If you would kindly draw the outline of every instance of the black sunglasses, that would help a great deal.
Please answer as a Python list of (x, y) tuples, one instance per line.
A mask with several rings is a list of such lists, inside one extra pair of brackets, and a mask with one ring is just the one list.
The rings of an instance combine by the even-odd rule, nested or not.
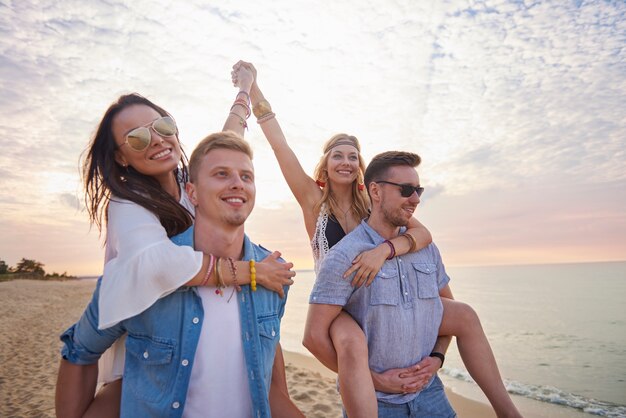
[(376, 181), (376, 183), (382, 183), (394, 185), (400, 187), (400, 193), (402, 197), (406, 198), (411, 197), (414, 192), (417, 193), (418, 197), (422, 197), (421, 196), (424, 191), (424, 188), (419, 186), (413, 186), (409, 184), (400, 184), (392, 182), (386, 181)]

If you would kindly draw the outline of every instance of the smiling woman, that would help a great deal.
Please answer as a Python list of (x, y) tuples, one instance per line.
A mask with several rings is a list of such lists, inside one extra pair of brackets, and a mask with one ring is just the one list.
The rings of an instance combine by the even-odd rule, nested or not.
[[(181, 286), (216, 286), (220, 289), (234, 284), (250, 284), (248, 262), (222, 259), (185, 245), (178, 245), (169, 238), (189, 230), (194, 218), (194, 205), (185, 191), (188, 174), (186, 158), (180, 147), (177, 128), (172, 116), (162, 108), (136, 93), (122, 96), (108, 108), (87, 151), (83, 167), (87, 205), (91, 221), (101, 228), (106, 224), (106, 249), (104, 273), (99, 287), (97, 327), (107, 329), (150, 308), (161, 298), (172, 293)], [(100, 381), (107, 382), (94, 402), (95, 375), (98, 371), (94, 364), (82, 365), (70, 363), (68, 352), (62, 361), (57, 388), (57, 415), (63, 416), (83, 415), (87, 409), (98, 416), (113, 416), (120, 412), (120, 381), (124, 367), (124, 345), (122, 339), (100, 359)], [(256, 263), (256, 281), (260, 285), (284, 297), (283, 286), (293, 284), (292, 264), (278, 262), (279, 253), (274, 253)], [(239, 90), (223, 128), (242, 135), (249, 109), (248, 98), (253, 75), (243, 69), (239, 74)], [(249, 173), (240, 180), (245, 181)]]

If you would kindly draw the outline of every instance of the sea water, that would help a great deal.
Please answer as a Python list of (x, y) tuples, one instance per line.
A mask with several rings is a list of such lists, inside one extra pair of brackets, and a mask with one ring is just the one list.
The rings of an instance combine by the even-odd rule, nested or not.
[[(589, 263), (515, 266), (457, 267), (446, 269), (451, 278), (450, 284), (456, 299), (470, 304), (478, 313), (495, 355), (502, 375), (510, 393), (600, 416), (626, 417), (626, 262)], [(308, 296), (315, 280), (313, 271), (298, 271), (295, 285), (291, 288), (283, 322), (281, 343), (285, 349), (308, 354), (301, 344), (308, 303)], [(471, 381), (453, 342), (447, 354), (443, 374), (455, 379)]]

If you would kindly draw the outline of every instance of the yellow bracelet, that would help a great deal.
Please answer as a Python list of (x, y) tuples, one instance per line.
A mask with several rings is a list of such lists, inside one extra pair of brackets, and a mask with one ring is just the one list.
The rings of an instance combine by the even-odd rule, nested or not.
[(251, 259), (250, 261), (249, 259), (250, 273), (250, 285), (253, 292), (257, 291), (256, 280), (256, 275), (255, 260)]

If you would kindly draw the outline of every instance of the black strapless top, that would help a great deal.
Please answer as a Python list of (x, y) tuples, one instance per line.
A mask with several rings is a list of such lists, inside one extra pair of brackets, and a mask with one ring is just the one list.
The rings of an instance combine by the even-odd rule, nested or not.
[(329, 215), (325, 233), (326, 238), (328, 242), (328, 248), (330, 249), (342, 239), (346, 234), (342, 227), (337, 221), (333, 215)]

